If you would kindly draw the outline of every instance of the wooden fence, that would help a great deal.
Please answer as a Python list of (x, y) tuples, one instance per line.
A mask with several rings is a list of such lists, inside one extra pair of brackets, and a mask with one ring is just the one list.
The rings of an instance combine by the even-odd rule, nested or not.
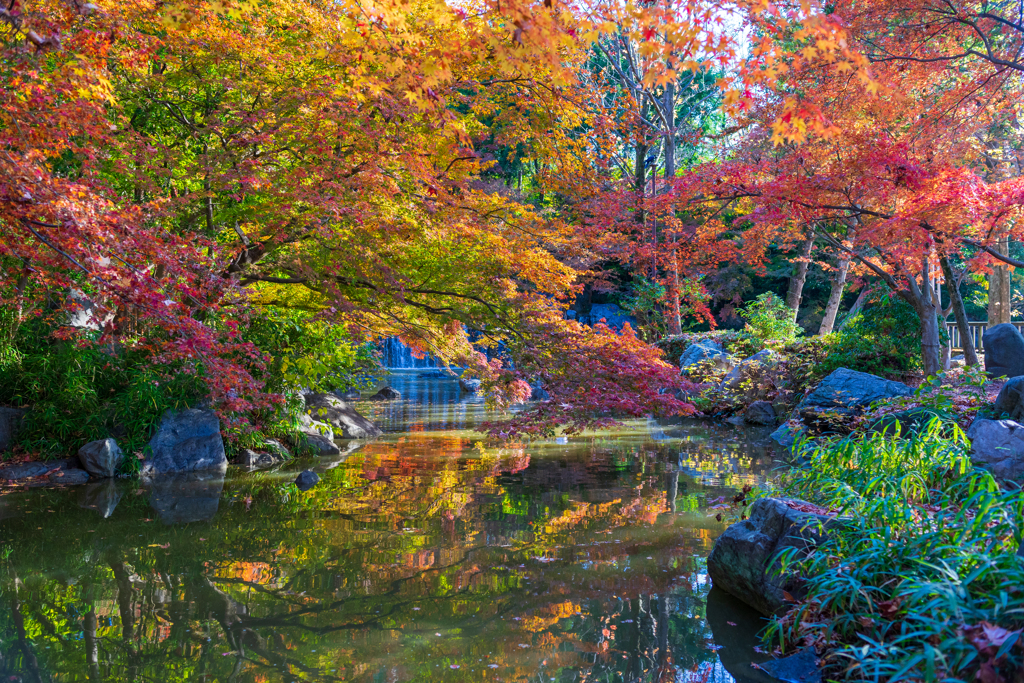
[[(975, 349), (980, 353), (983, 351), (982, 344), (983, 335), (988, 326), (988, 322), (969, 322), (968, 324), (972, 341)], [(950, 338), (952, 350), (962, 350), (961, 337), (959, 330), (955, 322), (946, 322), (947, 332)], [(1024, 321), (1013, 321), (1012, 324), (1024, 335)]]

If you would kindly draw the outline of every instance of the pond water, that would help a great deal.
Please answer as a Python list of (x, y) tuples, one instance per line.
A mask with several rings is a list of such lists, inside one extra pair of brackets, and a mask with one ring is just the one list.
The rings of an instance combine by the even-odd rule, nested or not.
[[(388, 431), (380, 441), (349, 444), (347, 454), (331, 459), (290, 462), (278, 470), (247, 473), (231, 469), (226, 480), (197, 477), (153, 483), (108, 480), (73, 490), (32, 489), (0, 495), (0, 681), (234, 681), (242, 683), (289, 681), (558, 681), (759, 681), (763, 675), (751, 667), (759, 618), (709, 587), (704, 560), (724, 526), (706, 513), (709, 502), (760, 480), (771, 463), (765, 433), (699, 423), (639, 421), (599, 434), (526, 444), (489, 445), (471, 428), (488, 417), (481, 400), (460, 395), (456, 381), (402, 372), (391, 379), (404, 399), (384, 404), (360, 403), (360, 409)], [(305, 494), (290, 482), (306, 467), (317, 471), (322, 481)]]

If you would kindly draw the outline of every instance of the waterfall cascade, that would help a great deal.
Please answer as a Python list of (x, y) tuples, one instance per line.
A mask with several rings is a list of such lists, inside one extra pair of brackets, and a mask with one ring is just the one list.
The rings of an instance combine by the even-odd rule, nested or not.
[(422, 358), (415, 358), (410, 348), (400, 341), (399, 337), (390, 337), (381, 342), (380, 347), (382, 354), (382, 361), (385, 368), (392, 369), (432, 369), (441, 367), (434, 358), (428, 355)]

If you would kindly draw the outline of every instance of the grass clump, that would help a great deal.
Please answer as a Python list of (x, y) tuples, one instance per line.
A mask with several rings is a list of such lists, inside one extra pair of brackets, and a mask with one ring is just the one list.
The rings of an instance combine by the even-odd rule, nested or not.
[(971, 464), (962, 430), (954, 426), (952, 438), (942, 437), (943, 426), (936, 421), (923, 433), (908, 439), (877, 436), (823, 445), (805, 454), (805, 465), (787, 472), (775, 485), (783, 492), (832, 510), (844, 521), (830, 531), (829, 539), (803, 560), (789, 554), (783, 562), (807, 577), (808, 597), (770, 625), (765, 636), (769, 643), (786, 651), (812, 645), (823, 658), (827, 678), (838, 680), (903, 681), (1011, 681), (1024, 664), (1024, 559), (1016, 555), (1021, 541), (1024, 495), (1019, 488), (1001, 488), (989, 473)]

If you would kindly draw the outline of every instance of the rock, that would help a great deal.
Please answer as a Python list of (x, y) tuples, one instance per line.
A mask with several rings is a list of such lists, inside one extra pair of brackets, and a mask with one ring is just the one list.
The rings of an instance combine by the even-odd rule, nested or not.
[(769, 435), (769, 439), (775, 442), (787, 450), (792, 452), (798, 440), (805, 435), (805, 430), (799, 427), (795, 427), (788, 423), (784, 423)]
[(796, 410), (800, 415), (813, 420), (819, 415), (826, 412), (842, 416), (852, 416), (857, 415), (876, 401), (912, 395), (913, 391), (907, 386), (899, 382), (884, 379), (868, 373), (839, 368), (826, 377), (801, 401)]
[(1004, 417), (1017, 422), (1024, 422), (1024, 376), (1010, 378), (999, 392), (994, 405), (994, 413), (996, 417)]
[(949, 363), (950, 368), (963, 367), (965, 364), (965, 358), (963, 354), (959, 354), (950, 358)]
[(336, 455), (341, 453), (341, 451), (334, 441), (320, 434), (305, 434), (304, 436), (308, 445), (316, 450), (318, 455), (322, 456), (331, 455)]
[(335, 429), (335, 438), (373, 438), (381, 435), (382, 431), (360, 414), (346, 402), (332, 395), (326, 394), (307, 394), (306, 398), (308, 414), (314, 418), (328, 423)]
[(460, 378), (459, 383), (460, 389), (464, 392), (471, 393), (478, 393), (482, 383), (480, 379), (472, 378)]
[(756, 425), (774, 425), (777, 421), (777, 416), (773, 406), (769, 401), (756, 401), (747, 407), (744, 413), (744, 418), (746, 422)]
[(784, 593), (788, 592), (798, 599), (803, 596), (802, 577), (791, 575), (778, 576), (777, 555), (787, 548), (795, 547), (803, 555), (824, 541), (827, 527), (835, 521), (831, 518), (793, 510), (787, 503), (804, 503), (794, 500), (770, 498), (756, 500), (749, 510), (749, 518), (730, 526), (717, 540), (707, 562), (708, 572), (715, 585), (767, 616), (783, 612), (787, 606)]
[(703, 340), (690, 345), (680, 356), (680, 369), (685, 373), (706, 363), (712, 365), (717, 369), (729, 372), (734, 366), (733, 358), (723, 350), (720, 344), (713, 340)]
[(736, 426), (742, 426), (745, 424), (745, 420), (743, 416), (735, 415), (729, 417), (724, 420), (725, 423), (730, 424)]
[(93, 510), (97, 512), (104, 518), (109, 518), (124, 494), (126, 485), (113, 479), (105, 479), (88, 483), (80, 490), (78, 504), (80, 508)]
[(869, 427), (867, 431), (873, 434), (877, 433), (894, 435), (898, 431), (904, 437), (924, 431), (934, 419), (943, 420), (943, 416), (934, 410), (923, 407), (919, 407), (882, 416)]
[(395, 400), (401, 398), (401, 393), (398, 391), (390, 387), (384, 387), (368, 398), (370, 399), (367, 400), (376, 401)]
[(0, 452), (10, 450), (14, 444), (17, 432), (27, 411), (28, 410), (16, 408), (0, 407)]
[(974, 463), (986, 468), (998, 479), (1006, 481), (1020, 481), (1024, 472), (1024, 426), (1017, 422), (1010, 420), (975, 419), (966, 434), (971, 443), (971, 456)]
[(314, 487), (319, 482), (320, 478), (318, 475), (310, 470), (305, 470), (298, 475), (295, 481), (295, 483), (301, 491), (306, 491)]
[(543, 387), (540, 380), (536, 380), (531, 386), (531, 390), (530, 401), (546, 401), (550, 400), (550, 395)]
[(78, 457), (84, 470), (96, 478), (110, 478), (116, 476), (119, 467), (124, 459), (124, 455), (114, 439), (107, 438), (101, 440), (93, 441), (86, 444), (78, 450)]
[(782, 683), (821, 683), (822, 679), (821, 671), (817, 664), (817, 657), (813, 648), (807, 648), (790, 656), (761, 663), (760, 667), (771, 676)]
[(7, 466), (0, 468), (0, 479), (10, 482), (42, 476), (54, 470), (58, 469), (59, 465), (55, 463), (29, 462)]
[(180, 411), (165, 411), (156, 433), (149, 443), (150, 455), (142, 464), (141, 473), (145, 476), (157, 474), (182, 473), (207, 471), (224, 473), (227, 466), (219, 419), (214, 411), (206, 409), (188, 409)]
[(223, 476), (218, 472), (207, 471), (182, 474), (166, 474), (143, 478), (143, 485), (150, 492), (149, 504), (163, 523), (169, 525), (212, 520), (217, 511), (224, 484)]
[(312, 419), (308, 414), (302, 414), (299, 419), (299, 426), (298, 431), (303, 434), (321, 436), (333, 442), (334, 436), (333, 428), (330, 424)]
[(103, 326), (114, 319), (114, 313), (96, 304), (81, 290), (70, 289), (67, 298), (67, 324), (76, 328), (92, 330), (100, 330)]
[(249, 449), (243, 449), (236, 460), (238, 464), (251, 470), (269, 468), (279, 463), (283, 460), (277, 453), (260, 452)]
[(1024, 338), (1016, 328), (1011, 323), (1002, 323), (987, 329), (984, 334), (983, 339), (985, 369), (990, 378), (994, 378), (1002, 376), (1013, 378), (1024, 375)]
[(721, 382), (720, 389), (724, 391), (742, 392), (745, 400), (749, 401), (767, 393), (771, 383), (765, 381), (766, 375), (777, 367), (780, 359), (779, 355), (770, 349), (764, 349), (742, 361), (731, 370)]
[(345, 390), (340, 389), (330, 392), (342, 400), (358, 400), (362, 397), (360, 390), (355, 388), (343, 389)]
[(288, 449), (276, 439), (265, 439), (263, 442), (263, 446), (267, 451), (277, 455), (283, 460), (292, 457)]
[(90, 478), (89, 472), (83, 469), (65, 469), (61, 468), (52, 472), (47, 477), (49, 482), (56, 485), (72, 486), (86, 484)]

